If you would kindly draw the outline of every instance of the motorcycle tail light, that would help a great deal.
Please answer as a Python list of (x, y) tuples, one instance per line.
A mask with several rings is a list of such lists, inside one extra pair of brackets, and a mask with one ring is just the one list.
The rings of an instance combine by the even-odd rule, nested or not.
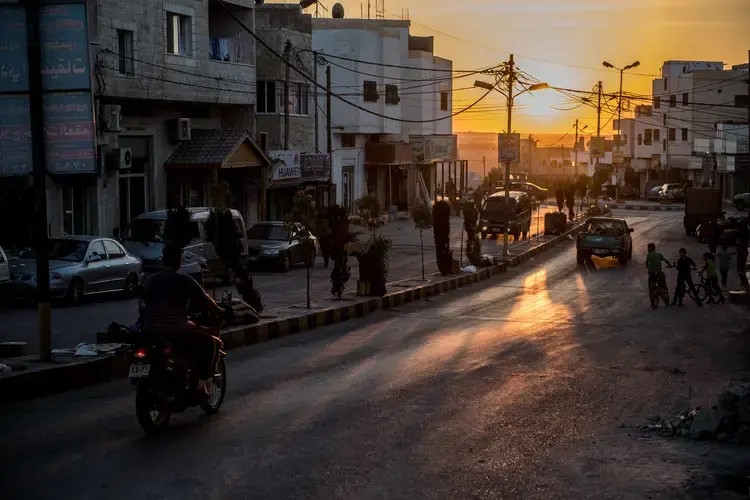
[(171, 355), (173, 351), (174, 350), (170, 347), (166, 347), (165, 349), (164, 347), (163, 353), (166, 355)]
[(135, 352), (135, 358), (141, 359), (145, 358), (147, 354), (146, 349), (137, 349)]

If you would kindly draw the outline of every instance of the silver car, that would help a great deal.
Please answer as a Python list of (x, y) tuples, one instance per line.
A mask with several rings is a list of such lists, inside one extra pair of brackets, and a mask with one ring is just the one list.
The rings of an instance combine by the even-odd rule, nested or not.
[[(141, 263), (140, 259), (128, 253), (115, 239), (92, 236), (63, 236), (49, 239), (49, 275), (50, 293), (53, 298), (65, 298), (71, 304), (77, 304), (84, 295), (112, 292), (124, 292), (133, 296), (140, 282), (141, 270)], [(10, 271), (14, 281), (19, 288), (31, 292), (36, 291), (37, 279), (35, 250), (31, 249), (21, 254), (18, 259), (10, 261)]]

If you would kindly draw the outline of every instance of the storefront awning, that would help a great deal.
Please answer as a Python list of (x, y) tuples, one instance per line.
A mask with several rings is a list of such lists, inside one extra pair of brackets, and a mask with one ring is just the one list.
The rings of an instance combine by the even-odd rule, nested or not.
[(205, 131), (197, 130), (193, 131), (191, 140), (185, 141), (176, 149), (165, 163), (165, 168), (172, 170), (191, 169), (227, 169), (260, 167), (270, 165), (270, 159), (244, 131), (231, 129), (220, 129)]

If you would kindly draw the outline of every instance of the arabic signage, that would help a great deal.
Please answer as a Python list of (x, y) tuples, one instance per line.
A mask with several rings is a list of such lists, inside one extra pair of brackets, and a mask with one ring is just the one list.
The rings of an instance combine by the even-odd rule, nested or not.
[(300, 157), (300, 153), (296, 151), (282, 150), (277, 151), (272, 151), (268, 152), (268, 156), (272, 161), (269, 176), (269, 183), (273, 185), (292, 183), (299, 180), (301, 176)]
[(0, 97), (0, 175), (26, 175), (32, 171), (32, 157), (30, 123), (30, 106), (28, 97), (23, 95)]
[(329, 181), (331, 177), (331, 165), (330, 156), (327, 154), (303, 154), (301, 157), (301, 178), (307, 181)]
[(509, 134), (498, 134), (498, 158), (500, 162), (520, 162), (520, 134), (514, 133)]
[(457, 159), (457, 135), (434, 135), (432, 136), (410, 136), (410, 141), (413, 151), (413, 159), (414, 163), (430, 163), (434, 161), (448, 161)]
[(590, 142), (590, 157), (593, 158), (600, 158), (600, 159), (605, 157), (605, 137), (591, 137)]
[[(44, 130), (46, 141), (46, 165), (48, 173), (95, 173), (97, 169), (94, 119), (91, 92), (91, 76), (85, 2), (54, 3), (49, 1), (39, 11), (41, 53), (44, 118)], [(32, 172), (29, 99), (25, 9), (17, 5), (0, 5), (0, 114), (0, 146), (0, 175), (22, 175)]]

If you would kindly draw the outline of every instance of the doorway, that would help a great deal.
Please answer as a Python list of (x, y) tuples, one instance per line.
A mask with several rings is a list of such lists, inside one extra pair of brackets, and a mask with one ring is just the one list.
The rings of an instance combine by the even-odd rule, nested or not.
[(149, 210), (149, 202), (151, 195), (148, 181), (152, 162), (151, 145), (152, 137), (121, 137), (119, 139), (120, 148), (131, 148), (131, 168), (119, 172), (119, 193), (120, 227), (125, 229), (133, 218)]
[(354, 165), (346, 165), (342, 167), (342, 203), (343, 207), (350, 211), (353, 211), (354, 197)]

